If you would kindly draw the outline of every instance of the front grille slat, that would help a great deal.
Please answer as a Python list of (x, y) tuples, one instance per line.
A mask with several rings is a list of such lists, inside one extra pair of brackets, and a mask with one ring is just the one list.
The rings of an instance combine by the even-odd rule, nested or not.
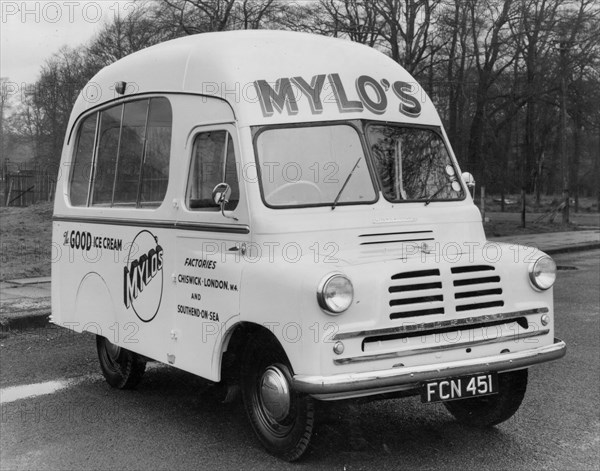
[(454, 280), (453, 284), (455, 287), (460, 286), (466, 286), (487, 283), (491, 283), (500, 282), (500, 276), (492, 276), (490, 277), (473, 278)]
[(431, 283), (427, 283), (408, 285), (396, 286), (392, 286), (388, 289), (389, 293), (425, 290), (438, 288), (442, 288), (441, 282), (433, 282)]
[(395, 312), (390, 314), (390, 319), (394, 320), (395, 319), (415, 317), (419, 316), (437, 314), (444, 314), (444, 307), (439, 308), (425, 309), (413, 311), (401, 312)]
[(493, 271), (496, 269), (492, 266), (476, 265), (471, 265), (473, 266), (455, 267), (451, 268), (451, 272), (454, 274), (471, 273), (481, 271)]
[(436, 302), (443, 302), (443, 295), (434, 295), (432, 296), (417, 297), (411, 298), (397, 299), (393, 299), (389, 301), (390, 306), (404, 305), (411, 304), (427, 303)]
[(429, 276), (439, 276), (441, 272), (437, 269), (433, 269), (429, 270), (422, 270), (416, 271), (406, 272), (395, 274), (390, 278), (393, 280), (406, 279)]
[(463, 292), (459, 292), (455, 293), (455, 299), (460, 299), (476, 297), (492, 295), (502, 294), (502, 288), (496, 288), (494, 289), (488, 289), (473, 291)]

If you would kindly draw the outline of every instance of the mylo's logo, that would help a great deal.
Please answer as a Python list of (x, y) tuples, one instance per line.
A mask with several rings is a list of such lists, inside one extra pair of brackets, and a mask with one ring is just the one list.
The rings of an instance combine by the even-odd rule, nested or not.
[(323, 112), (323, 101), (328, 102), (331, 98), (336, 103), (340, 112), (361, 112), (365, 109), (379, 115), (386, 112), (388, 105), (388, 93), (397, 101), (398, 110), (401, 114), (413, 118), (419, 117), (421, 113), (421, 105), (418, 99), (414, 96), (418, 89), (416, 83), (397, 81), (390, 83), (386, 78), (379, 81), (367, 75), (362, 75), (355, 80), (356, 100), (349, 96), (338, 73), (314, 75), (309, 82), (301, 77), (281, 78), (277, 79), (273, 87), (265, 80), (256, 80), (254, 84), (264, 117), (271, 117), (275, 111), (282, 113), (285, 109), (290, 116), (299, 113), (298, 100), (303, 96), (307, 98), (312, 114), (318, 114)]
[(138, 233), (132, 242), (124, 269), (124, 303), (127, 309), (131, 307), (140, 320), (147, 322), (151, 321), (158, 312), (162, 298), (163, 286), (163, 249), (158, 243), (158, 238), (146, 229)]

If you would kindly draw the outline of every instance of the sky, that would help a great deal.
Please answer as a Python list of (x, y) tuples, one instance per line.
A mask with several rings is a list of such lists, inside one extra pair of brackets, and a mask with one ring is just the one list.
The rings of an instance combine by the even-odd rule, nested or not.
[(98, 32), (102, 25), (112, 20), (116, 14), (126, 15), (129, 10), (139, 6), (131, 1), (111, 0), (83, 1), (22, 1), (0, 0), (0, 76), (5, 77), (20, 87), (24, 83), (34, 83), (38, 77), (40, 68), (47, 59), (65, 45), (75, 47), (86, 43)]

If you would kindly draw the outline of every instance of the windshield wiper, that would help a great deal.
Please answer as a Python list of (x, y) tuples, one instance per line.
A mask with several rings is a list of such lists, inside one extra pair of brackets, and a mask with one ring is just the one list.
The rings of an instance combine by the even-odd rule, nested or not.
[(363, 156), (359, 157), (351, 171), (347, 177), (343, 185), (337, 195), (332, 205), (331, 209), (334, 210), (343, 192), (359, 163), (362, 157)]
[(434, 198), (445, 189), (447, 185), (443, 185), (445, 186), (440, 187), (436, 192), (427, 198), (425, 202), (425, 206), (429, 205), (430, 203), (433, 199)]

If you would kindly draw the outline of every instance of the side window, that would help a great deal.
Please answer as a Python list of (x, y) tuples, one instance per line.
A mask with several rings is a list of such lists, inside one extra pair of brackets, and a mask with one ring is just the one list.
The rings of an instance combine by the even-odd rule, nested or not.
[(167, 189), (169, 171), (172, 122), (172, 115), (170, 103), (165, 99), (152, 99), (150, 103), (148, 122), (148, 128), (146, 140), (145, 158), (142, 165), (141, 194), (141, 205), (146, 206), (158, 206), (162, 201)]
[[(70, 193), (71, 204), (75, 206), (85, 206), (89, 203), (95, 206), (115, 206), (158, 207), (163, 200), (167, 189), (169, 168), (172, 124), (172, 112), (170, 102), (165, 98), (152, 98), (129, 102), (106, 109), (85, 119), (80, 127), (73, 171), (71, 178)], [(89, 173), (93, 173), (90, 186), (91, 192), (88, 199)], [(95, 150), (93, 142), (97, 142)], [(86, 167), (91, 170), (85, 172)]]
[(76, 148), (71, 176), (70, 189), (70, 202), (72, 206), (86, 206), (90, 179), (92, 168), (92, 161), (93, 157), (97, 118), (98, 114), (96, 113), (84, 119), (81, 125)]
[(115, 188), (114, 193), (113, 204), (136, 204), (138, 200), (138, 187), (140, 176), (141, 166), (144, 156), (145, 133), (148, 108), (148, 100), (125, 103), (123, 114), (121, 132), (120, 147), (118, 157), (118, 168), (114, 185)]
[(197, 135), (194, 142), (193, 155), (186, 195), (186, 204), (189, 209), (197, 209), (218, 211), (219, 207), (212, 201), (212, 191), (217, 184), (225, 182), (230, 185), (232, 192), (229, 203), (225, 207), (228, 211), (236, 208), (239, 201), (239, 188), (233, 142), (230, 134), (223, 130), (202, 133)]
[(114, 177), (117, 163), (117, 159), (120, 135), (120, 129), (123, 106), (119, 106), (100, 113), (100, 121), (98, 146), (93, 185), (92, 200), (92, 205), (110, 205), (112, 201)]

